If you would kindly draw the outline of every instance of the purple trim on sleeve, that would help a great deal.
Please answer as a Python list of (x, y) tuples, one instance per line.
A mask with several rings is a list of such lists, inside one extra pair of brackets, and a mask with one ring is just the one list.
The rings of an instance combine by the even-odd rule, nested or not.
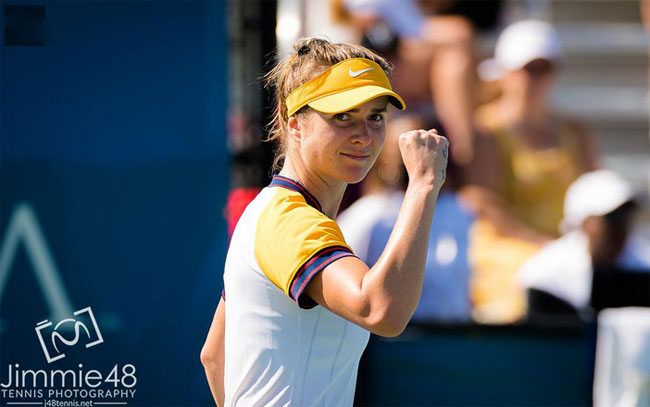
[(301, 308), (309, 309), (314, 307), (318, 304), (308, 296), (302, 294), (309, 282), (316, 274), (324, 269), (328, 265), (341, 258), (355, 255), (347, 248), (342, 246), (332, 246), (321, 250), (304, 263), (295, 275), (289, 291), (291, 298), (298, 303)]

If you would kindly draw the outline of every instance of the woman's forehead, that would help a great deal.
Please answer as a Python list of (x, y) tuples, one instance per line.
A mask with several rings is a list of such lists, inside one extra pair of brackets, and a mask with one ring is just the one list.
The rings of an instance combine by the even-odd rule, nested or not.
[(387, 96), (380, 96), (367, 102), (367, 104), (370, 104), (372, 108), (373, 107), (381, 108), (386, 109), (389, 103), (389, 97)]
[(346, 112), (357, 112), (363, 109), (369, 109), (373, 111), (386, 111), (389, 103), (389, 99), (388, 96), (380, 96), (368, 101), (356, 108), (351, 109)]

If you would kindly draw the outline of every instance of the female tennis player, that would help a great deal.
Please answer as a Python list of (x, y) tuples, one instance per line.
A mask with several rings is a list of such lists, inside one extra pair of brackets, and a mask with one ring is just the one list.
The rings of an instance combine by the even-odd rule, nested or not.
[(396, 336), (403, 331), (418, 304), (422, 285), (430, 228), (437, 196), (445, 177), (448, 142), (434, 130), (415, 130), (400, 135), (399, 146), (410, 178), (405, 198), (388, 244), (376, 265), (370, 268), (354, 255), (334, 220), (347, 184), (360, 182), (374, 163), (384, 143), (388, 104), (405, 109), (402, 98), (392, 91), (388, 78), (391, 69), (385, 60), (359, 45), (333, 44), (323, 39), (300, 40), (295, 46), (295, 52), (277, 65), (267, 76), (267, 83), (275, 87), (276, 110), (271, 135), (280, 141), (279, 157), (284, 161), (280, 171), (248, 206), (236, 226), (227, 255), (224, 277), (225, 291), (218, 306), (201, 355), (213, 396), (219, 406), (351, 406), (353, 402), (358, 364), (371, 332), (384, 336)]

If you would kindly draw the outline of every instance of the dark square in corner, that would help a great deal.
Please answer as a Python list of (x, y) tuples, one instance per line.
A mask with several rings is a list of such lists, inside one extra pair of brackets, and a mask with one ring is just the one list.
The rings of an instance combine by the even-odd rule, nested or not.
[(45, 6), (41, 5), (6, 5), (4, 8), (4, 17), (5, 21), (4, 34), (4, 42), (5, 46), (46, 46), (46, 13)]

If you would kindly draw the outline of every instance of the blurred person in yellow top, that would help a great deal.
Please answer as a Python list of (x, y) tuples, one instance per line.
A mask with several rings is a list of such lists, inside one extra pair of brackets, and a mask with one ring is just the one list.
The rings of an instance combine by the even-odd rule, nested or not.
[(563, 216), (562, 210), (564, 195), (568, 187), (579, 175), (596, 168), (594, 148), (588, 136), (579, 124), (551, 108), (550, 98), (561, 53), (560, 40), (554, 28), (545, 22), (536, 20), (523, 20), (508, 26), (497, 39), (494, 58), (483, 62), (479, 67), (480, 77), (497, 81), (500, 94), (498, 98), (478, 108), (475, 120), (481, 134), (477, 139), (477, 154), (470, 170), (470, 180), (465, 192), (474, 205), (479, 217), (471, 233), (470, 254), (473, 270), (471, 289), (475, 321), (487, 323), (508, 323), (516, 321), (525, 315), (525, 302), (523, 290), (516, 283), (515, 274), (520, 265), (544, 243), (558, 236), (558, 226)]

